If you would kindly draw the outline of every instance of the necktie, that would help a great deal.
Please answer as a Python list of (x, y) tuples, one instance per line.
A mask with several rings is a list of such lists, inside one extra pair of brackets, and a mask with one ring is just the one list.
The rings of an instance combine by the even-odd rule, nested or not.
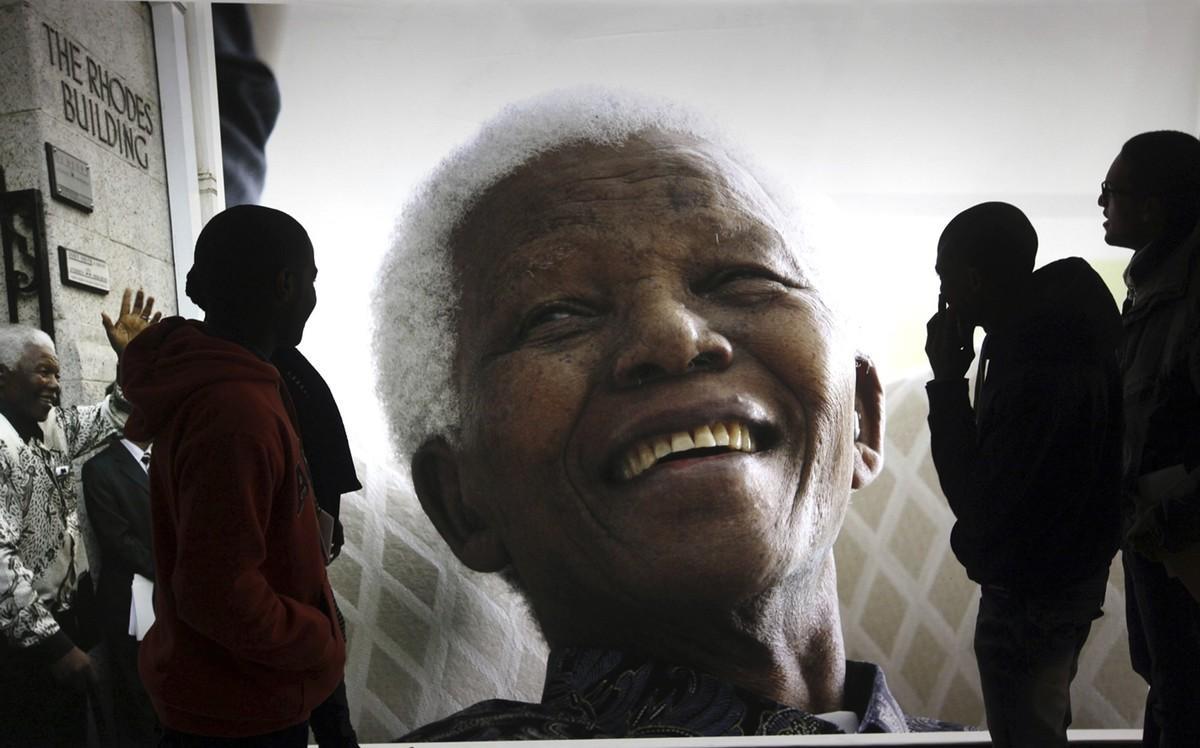
[(151, 454), (150, 450), (146, 450), (141, 457), (141, 463), (146, 471), (148, 472), (149, 470), (151, 459)]

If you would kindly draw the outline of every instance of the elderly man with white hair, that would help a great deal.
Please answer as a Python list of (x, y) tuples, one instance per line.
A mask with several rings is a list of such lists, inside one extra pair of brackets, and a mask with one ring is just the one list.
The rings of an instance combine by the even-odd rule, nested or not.
[[(97, 678), (90, 656), (73, 640), (78, 633), (73, 607), (83, 550), (77, 513), (78, 502), (71, 461), (100, 446), (123, 425), (129, 405), (116, 393), (97, 405), (60, 407), (60, 369), (53, 340), (41, 329), (0, 324), (0, 634), (0, 745), (83, 745), (86, 739), (85, 688)], [(152, 316), (154, 301), (139, 290), (131, 303), (131, 291), (126, 288), (117, 320), (101, 314), (108, 340), (119, 358), (129, 341), (160, 316)]]
[(399, 453), (410, 460), (417, 499), (457, 557), (473, 570), (503, 573), (525, 596), (551, 650), (542, 702), (487, 701), (414, 731), (404, 741), (868, 732), (944, 728), (942, 723), (905, 716), (876, 666), (845, 660), (832, 551), (852, 490), (870, 482), (881, 467), (883, 399), (878, 373), (852, 346), (789, 201), (716, 133), (681, 109), (628, 95), (588, 90), (553, 94), (507, 110), (440, 165), (403, 215), (374, 300), (382, 394)]

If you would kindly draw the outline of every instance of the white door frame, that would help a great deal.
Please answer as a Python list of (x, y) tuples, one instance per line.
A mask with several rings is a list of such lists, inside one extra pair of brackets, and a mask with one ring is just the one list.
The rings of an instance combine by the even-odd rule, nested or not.
[(185, 294), (186, 275), (193, 262), (195, 240), (204, 224), (224, 207), (224, 195), (211, 4), (210, 0), (197, 0), (193, 2), (151, 2), (168, 191), (178, 312), (182, 316), (199, 319), (203, 313)]

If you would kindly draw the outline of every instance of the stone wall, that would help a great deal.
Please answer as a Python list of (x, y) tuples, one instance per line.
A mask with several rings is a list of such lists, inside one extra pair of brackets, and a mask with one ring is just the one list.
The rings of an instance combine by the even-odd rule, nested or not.
[[(124, 287), (143, 287), (157, 298), (156, 308), (170, 314), (177, 308), (151, 13), (145, 4), (88, 0), (0, 0), (0, 163), (9, 191), (33, 188), (42, 191), (56, 342), (63, 372), (63, 399), (66, 404), (98, 399), (115, 374), (115, 360), (100, 323), (101, 310), (115, 317)], [(46, 149), (48, 143), (89, 164), (94, 207), (90, 212), (52, 198)], [(107, 262), (111, 289), (106, 295), (62, 284), (59, 264), (60, 245)], [(20, 322), (38, 324), (35, 316)]]

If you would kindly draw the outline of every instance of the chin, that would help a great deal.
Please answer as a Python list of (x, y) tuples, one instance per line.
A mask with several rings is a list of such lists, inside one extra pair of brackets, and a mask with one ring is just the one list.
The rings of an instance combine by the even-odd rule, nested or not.
[(1104, 238), (1105, 243), (1110, 246), (1125, 248), (1135, 248), (1135, 243), (1130, 241), (1126, 238), (1122, 238), (1121, 236), (1106, 229), (1105, 231)]

